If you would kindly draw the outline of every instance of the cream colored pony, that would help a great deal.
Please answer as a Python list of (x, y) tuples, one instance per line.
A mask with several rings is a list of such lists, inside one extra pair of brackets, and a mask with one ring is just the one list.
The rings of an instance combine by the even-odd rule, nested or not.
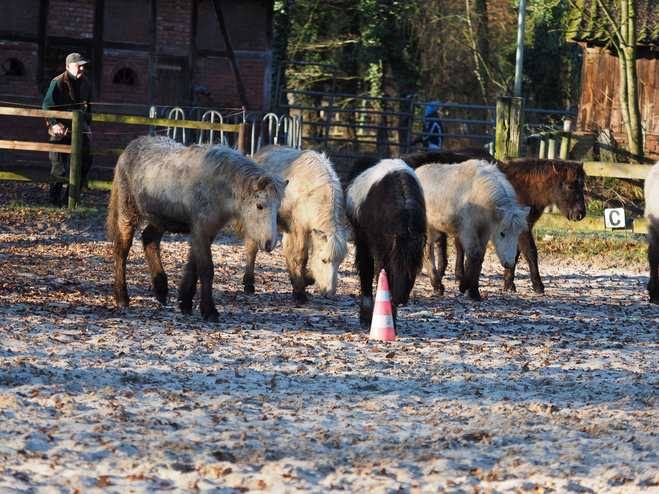
[[(326, 298), (333, 297), (336, 290), (339, 265), (347, 254), (347, 235), (344, 197), (340, 182), (331, 162), (324, 154), (309, 150), (302, 151), (286, 146), (270, 145), (261, 149), (253, 156), (253, 160), (264, 168), (267, 173), (279, 175), (289, 182), (277, 216), (277, 226), (283, 232), (282, 245), (293, 289), (293, 297), (297, 304), (306, 301), (306, 285), (317, 284), (321, 295)], [(254, 268), (258, 245), (247, 238), (246, 243), (246, 268), (243, 280), (245, 293), (254, 293)]]
[[(426, 247), (425, 266), (436, 294), (443, 295), (444, 288), (441, 282), (447, 264), (446, 251), (446, 235), (454, 236), (460, 244), (467, 256), (465, 276), (460, 280), (460, 292), (468, 291), (471, 299), (480, 300), (479, 279), (488, 241), (491, 236), (498, 257), (504, 268), (511, 268), (516, 262), (518, 236), (527, 228), (527, 216), (530, 210), (528, 206), (523, 208), (519, 205), (515, 191), (506, 177), (495, 165), (483, 160), (470, 160), (462, 163), (449, 165), (432, 163), (421, 166), (415, 170), (424, 191), (428, 225), (428, 241)], [(435, 267), (434, 244), (439, 245), (441, 256), (439, 274)]]

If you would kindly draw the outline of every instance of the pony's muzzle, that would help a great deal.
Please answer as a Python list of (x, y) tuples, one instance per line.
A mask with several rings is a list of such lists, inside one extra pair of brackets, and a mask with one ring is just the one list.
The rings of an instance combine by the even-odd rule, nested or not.
[(264, 245), (263, 248), (266, 252), (271, 252), (274, 248), (274, 244), (277, 242), (272, 242), (271, 240), (267, 240)]
[(570, 219), (573, 221), (581, 221), (586, 215), (585, 211), (576, 211), (578, 212), (573, 212)]

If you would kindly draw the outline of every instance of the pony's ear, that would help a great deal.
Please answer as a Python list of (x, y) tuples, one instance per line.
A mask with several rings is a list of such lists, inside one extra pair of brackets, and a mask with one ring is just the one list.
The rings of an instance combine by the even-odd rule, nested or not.
[(528, 216), (531, 210), (531, 207), (529, 206), (525, 206), (522, 210), (523, 213), (525, 218), (528, 218)]
[(314, 228), (313, 231), (316, 236), (321, 237), (327, 237), (327, 234), (324, 232)]
[(255, 185), (255, 191), (261, 191), (265, 189), (271, 182), (270, 177), (266, 175), (261, 175)]

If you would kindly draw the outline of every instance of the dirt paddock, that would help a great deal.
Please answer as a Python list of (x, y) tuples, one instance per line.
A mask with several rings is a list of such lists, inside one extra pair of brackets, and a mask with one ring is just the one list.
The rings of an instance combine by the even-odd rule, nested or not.
[[(645, 266), (617, 268), (580, 262), (564, 265), (547, 256), (539, 261), (547, 292), (543, 297), (532, 293), (525, 264), (520, 265), (516, 293), (503, 293), (501, 270), (488, 253), (481, 283), (484, 302), (474, 303), (458, 291), (449, 272), (445, 297), (434, 297), (425, 273), (420, 276), (408, 306), (400, 310), (396, 342), (373, 342), (358, 327), (358, 285), (351, 254), (342, 265), (337, 298), (325, 301), (312, 290), (308, 304), (294, 306), (280, 248), (257, 257), (257, 294), (249, 297), (242, 290), (244, 255), (241, 242), (225, 234), (212, 245), (215, 264), (214, 296), (223, 322), (204, 324), (196, 306), (192, 318), (178, 312), (175, 294), (188, 251), (185, 236), (165, 236), (162, 253), (170, 285), (171, 303), (163, 308), (150, 294), (150, 283), (138, 236), (129, 257), (128, 280), (132, 303), (129, 309), (115, 310), (111, 287), (114, 267), (102, 220), (44, 213), (27, 218), (3, 208), (0, 218), (0, 492), (86, 493), (217, 492), (461, 492), (465, 493), (576, 492), (659, 492), (659, 308), (647, 303)], [(15, 199), (45, 204), (45, 187), (23, 191), (4, 185), (3, 205)], [(83, 193), (83, 202), (102, 204), (107, 196)]]

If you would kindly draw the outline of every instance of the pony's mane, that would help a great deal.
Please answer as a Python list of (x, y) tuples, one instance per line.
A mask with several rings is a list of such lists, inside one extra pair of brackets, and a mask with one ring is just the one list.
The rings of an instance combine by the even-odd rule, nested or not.
[(534, 181), (550, 179), (554, 177), (561, 180), (573, 181), (577, 180), (584, 181), (586, 175), (582, 163), (570, 161), (542, 159), (516, 159), (505, 162), (498, 162), (499, 168), (507, 175), (516, 179), (523, 178), (528, 181)]
[(485, 194), (490, 200), (493, 207), (499, 212), (503, 226), (508, 227), (515, 223), (521, 225), (522, 221), (526, 225), (526, 214), (523, 213), (517, 200), (517, 195), (513, 187), (502, 171), (498, 168), (496, 164), (483, 160), (470, 160), (459, 165), (466, 168), (469, 172), (474, 174), (474, 178), (473, 182), (474, 188), (480, 194)]
[(205, 163), (212, 175), (223, 174), (231, 181), (232, 192), (238, 197), (246, 198), (252, 196), (257, 184), (263, 175), (267, 176), (269, 180), (265, 188), (267, 195), (282, 201), (285, 193), (286, 181), (276, 174), (268, 173), (261, 167), (238, 151), (221, 144), (193, 146), (189, 149), (203, 149), (206, 154)]
[(346, 236), (343, 228), (345, 221), (345, 204), (343, 191), (338, 177), (330, 160), (324, 153), (311, 150), (301, 152), (296, 161), (296, 166), (304, 167), (309, 170), (307, 186), (314, 191), (323, 189), (324, 195), (330, 200), (330, 205), (321, 205), (315, 209), (318, 213), (318, 229), (328, 235), (327, 249), (324, 254), (331, 260), (342, 259), (347, 255), (348, 249)]
[[(346, 208), (348, 212), (356, 212), (365, 199), (371, 188), (390, 173), (399, 172), (407, 174), (415, 180), (421, 189), (421, 186), (413, 170), (401, 159), (392, 158), (381, 160), (373, 165), (367, 166), (350, 181), (346, 190)], [(364, 161), (358, 160), (357, 164), (361, 166), (367, 165), (368, 161)]]

